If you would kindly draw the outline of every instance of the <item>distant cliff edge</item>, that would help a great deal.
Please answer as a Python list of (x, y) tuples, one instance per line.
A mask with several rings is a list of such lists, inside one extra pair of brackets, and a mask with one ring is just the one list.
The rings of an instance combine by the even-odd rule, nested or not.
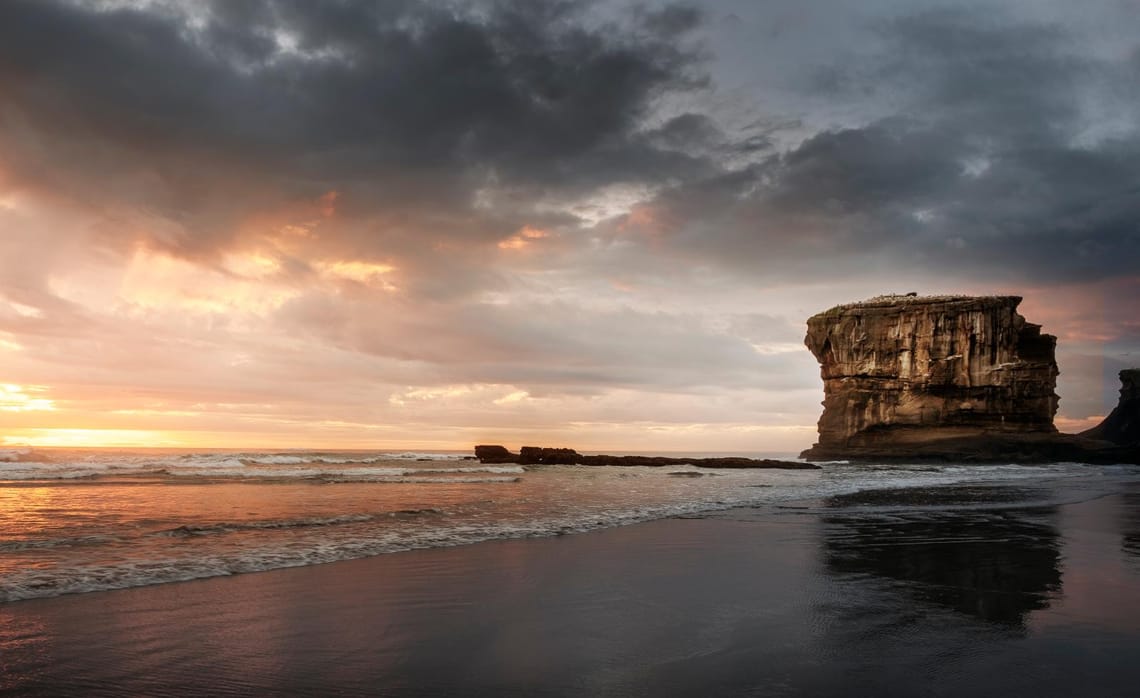
[[(820, 363), (824, 389), (823, 413), (818, 424), (819, 442), (801, 455), (808, 460), (957, 460), (969, 462), (1036, 462), (1070, 460), (1092, 462), (1138, 462), (1136, 447), (1092, 430), (1080, 436), (1058, 434), (1052, 420), (1057, 410), (1055, 336), (1041, 333), (1041, 326), (1026, 321), (1016, 310), (1022, 299), (1017, 296), (891, 296), (835, 307), (809, 318), (805, 344)], [(1136, 420), (1127, 423), (1133, 434)], [(1115, 435), (1124, 426), (1108, 429)]]
[(1140, 368), (1121, 370), (1119, 376), (1121, 383), (1119, 404), (1099, 426), (1079, 434), (1083, 437), (1108, 441), (1120, 445), (1140, 449)]

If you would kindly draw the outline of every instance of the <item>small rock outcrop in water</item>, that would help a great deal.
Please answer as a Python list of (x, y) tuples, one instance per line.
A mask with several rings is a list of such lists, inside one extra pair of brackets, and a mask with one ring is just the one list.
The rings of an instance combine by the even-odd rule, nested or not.
[(1119, 403), (1100, 425), (1080, 434), (1083, 437), (1108, 441), (1121, 446), (1128, 446), (1140, 449), (1140, 368), (1122, 370), (1119, 375), (1121, 383)]
[(513, 454), (504, 447), (500, 445), (477, 445), (474, 447), (475, 457), (483, 464), (516, 463), (518, 458), (518, 454)]
[(1137, 458), (1105, 442), (1057, 433), (1052, 421), (1059, 402), (1055, 390), (1058, 371), (1054, 356), (1056, 340), (1017, 313), (1020, 296), (965, 297), (961, 296), (907, 296), (886, 296), (834, 308), (809, 318), (805, 343), (820, 363), (825, 395), (817, 444), (801, 455), (810, 460), (930, 460), (1033, 462), (1064, 460), (1119, 462)]
[(739, 457), (685, 458), (650, 456), (583, 455), (573, 449), (523, 446), (517, 455), (500, 445), (480, 445), (475, 447), (475, 453), (481, 463), (494, 464), (509, 463), (525, 465), (546, 465), (565, 464), (599, 466), (644, 466), (653, 467), (687, 465), (704, 468), (739, 469), (744, 468), (815, 469), (819, 467), (808, 463), (770, 459), (754, 459)]

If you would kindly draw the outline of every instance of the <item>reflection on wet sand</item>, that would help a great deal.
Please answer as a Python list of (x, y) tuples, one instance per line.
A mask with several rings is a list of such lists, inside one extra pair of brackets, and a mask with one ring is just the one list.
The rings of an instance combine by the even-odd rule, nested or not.
[(339, 563), (111, 592), (31, 600), (0, 607), (0, 695), (197, 695), (616, 696), (1035, 696), (1133, 696), (1140, 681), (1140, 570), (1119, 543), (1125, 531), (1140, 532), (1140, 489), (1104, 488), (1095, 477), (1041, 484), (893, 490), (716, 512), (557, 538), (507, 540), (455, 548), (436, 548)]
[(1051, 506), (1025, 507), (1024, 503), (1046, 499), (1045, 493), (1012, 488), (976, 487), (952, 487), (936, 489), (883, 490), (830, 498), (826, 504), (836, 512), (823, 516), (823, 550), (826, 569), (839, 579), (857, 579), (865, 575), (891, 582), (890, 589), (899, 591), (907, 599), (947, 609), (1009, 628), (1023, 628), (1027, 612), (1048, 607), (1050, 599), (1060, 593), (1061, 584), (1059, 536), (1055, 525), (1056, 509)]
[(1123, 503), (1121, 521), (1122, 545), (1124, 552), (1140, 563), (1140, 487), (1134, 484), (1122, 494)]

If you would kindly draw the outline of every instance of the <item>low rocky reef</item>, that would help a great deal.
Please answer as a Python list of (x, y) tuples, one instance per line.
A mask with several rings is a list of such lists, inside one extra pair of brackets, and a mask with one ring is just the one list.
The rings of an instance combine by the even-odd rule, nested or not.
[(788, 461), (769, 459), (754, 459), (739, 457), (685, 458), (628, 455), (624, 456), (596, 455), (583, 455), (573, 449), (523, 446), (517, 454), (500, 445), (477, 445), (474, 450), (476, 458), (483, 464), (556, 465), (561, 464), (599, 466), (645, 466), (652, 467), (689, 465), (701, 468), (725, 469), (762, 468), (789, 469), (819, 469), (817, 465), (796, 461)]
[(825, 395), (816, 444), (801, 455), (808, 460), (897, 461), (1138, 463), (1140, 456), (1137, 446), (1138, 370), (1122, 372), (1121, 404), (1101, 426), (1079, 435), (1059, 434), (1052, 422), (1059, 401), (1054, 389), (1059, 371), (1054, 356), (1056, 337), (1041, 332), (1041, 326), (1027, 322), (1016, 310), (1022, 299), (1016, 296), (905, 296), (883, 296), (834, 308), (809, 318), (805, 344), (820, 363)]

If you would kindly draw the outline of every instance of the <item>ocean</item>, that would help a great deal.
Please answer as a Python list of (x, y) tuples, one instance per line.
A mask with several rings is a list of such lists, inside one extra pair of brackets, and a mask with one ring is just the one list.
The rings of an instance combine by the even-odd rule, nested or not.
[(452, 547), (492, 540), (560, 536), (653, 520), (747, 507), (792, 507), (793, 503), (888, 490), (922, 491), (937, 487), (1027, 484), (1068, 500), (1092, 499), (1140, 484), (1140, 469), (1134, 466), (1042, 465), (867, 465), (827, 464), (820, 470), (713, 470), (690, 467), (620, 467), (483, 465), (460, 452), (263, 451), (0, 450), (0, 603), (240, 574), (376, 556), (408, 550)]

